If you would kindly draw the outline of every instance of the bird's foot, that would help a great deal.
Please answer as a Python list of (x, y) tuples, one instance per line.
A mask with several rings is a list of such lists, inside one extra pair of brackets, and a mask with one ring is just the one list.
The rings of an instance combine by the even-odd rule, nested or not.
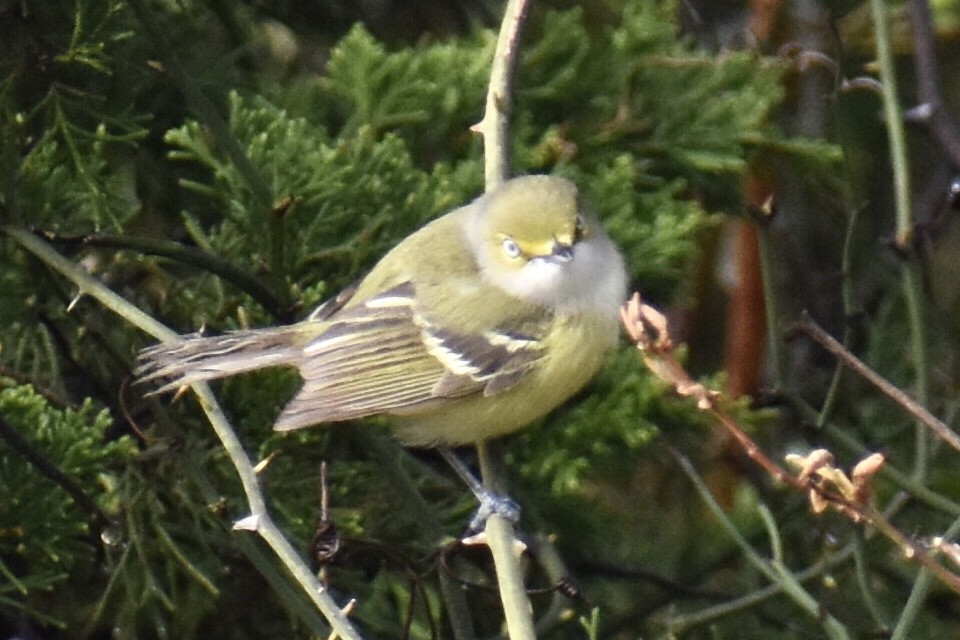
[(499, 515), (514, 525), (519, 521), (521, 513), (520, 506), (513, 500), (507, 496), (495, 493), (485, 488), (479, 490), (474, 492), (479, 503), (479, 507), (472, 518), (467, 531), (467, 535), (473, 535), (484, 530), (488, 519), (494, 515)]

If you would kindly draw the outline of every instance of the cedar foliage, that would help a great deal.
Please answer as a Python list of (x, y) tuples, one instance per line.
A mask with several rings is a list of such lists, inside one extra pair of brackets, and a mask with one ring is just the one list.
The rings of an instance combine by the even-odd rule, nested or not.
[[(220, 331), (294, 320), (359, 276), (404, 235), (482, 191), (482, 148), (469, 128), (481, 115), (495, 33), (487, 23), (499, 7), (447, 5), (458, 20), (420, 33), (344, 21), (344, 2), (317, 3), (331, 21), (305, 21), (294, 3), (120, 0), (0, 1), (0, 224), (33, 226), (112, 288), (178, 331)], [(325, 625), (258, 542), (229, 526), (246, 512), (236, 477), (191, 399), (142, 398), (142, 389), (127, 387), (136, 352), (150, 342), (92, 301), (79, 298), (53, 273), (0, 234), (0, 419), (90, 495), (114, 524), (103, 526), (18, 452), (0, 442), (0, 630), (31, 629), (51, 637), (174, 638), (323, 637)], [(562, 10), (536, 7), (522, 52), (513, 135), (517, 173), (552, 172), (575, 179), (624, 251), (634, 284), (658, 304), (682, 304), (695, 294), (688, 281), (705, 238), (715, 237), (723, 216), (741, 213), (740, 179), (750, 163), (805, 172), (810, 180), (838, 188), (839, 149), (827, 142), (786, 137), (774, 123), (793, 69), (788, 61), (751, 52), (705, 53), (679, 33), (672, 3), (634, 0)], [(662, 629), (670, 606), (690, 610), (758, 588), (757, 578), (667, 461), (663, 441), (706, 458), (706, 419), (641, 370), (632, 349), (622, 349), (583, 396), (509, 442), (508, 460), (527, 529), (554, 534), (590, 602), (565, 602), (574, 614), (556, 622), (543, 637), (618, 637)], [(329, 461), (332, 517), (345, 537), (343, 555), (326, 570), (335, 597), (359, 600), (354, 617), (370, 638), (448, 636), (437, 583), (436, 540), (397, 487), (399, 471), (422, 493), (446, 535), (460, 534), (473, 502), (429, 456), (400, 451), (377, 421), (278, 436), (269, 428), (298, 382), (290, 371), (265, 371), (225, 381), (217, 388), (255, 458), (275, 457), (264, 476), (275, 513), (306, 551), (319, 514), (318, 464)], [(831, 540), (857, 537), (857, 527), (839, 518), (808, 516), (801, 496), (786, 496), (747, 473), (729, 513), (759, 547), (765, 546), (759, 503), (772, 514), (790, 566), (800, 570), (830, 551)], [(855, 636), (876, 629), (870, 606), (894, 606), (914, 569), (874, 540), (865, 544), (869, 565), (881, 565), (869, 594), (857, 593), (852, 562), (835, 567), (836, 591), (814, 590)], [(809, 637), (821, 628), (782, 598), (693, 630), (691, 637)], [(905, 421), (870, 399), (844, 407), (861, 443), (890, 442), (895, 463), (907, 464)], [(871, 274), (877, 317), (868, 351), (882, 365), (899, 323), (888, 271)], [(468, 592), (480, 632), (494, 634), (501, 613), (495, 595), (475, 588)], [(769, 433), (796, 421), (741, 402), (736, 413)], [(484, 581), (485, 558), (456, 558), (462, 577)], [(624, 580), (612, 568), (641, 567), (666, 581)], [(934, 635), (944, 622), (933, 604), (920, 626)], [(767, 440), (776, 448), (808, 436), (785, 429)], [(950, 490), (948, 467), (937, 468), (937, 491)], [(890, 365), (905, 386), (912, 375)], [(930, 515), (909, 511), (907, 525)]]

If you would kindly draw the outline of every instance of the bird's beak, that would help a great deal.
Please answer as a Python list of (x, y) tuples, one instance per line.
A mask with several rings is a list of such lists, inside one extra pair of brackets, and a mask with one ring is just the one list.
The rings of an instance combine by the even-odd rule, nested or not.
[(556, 261), (561, 263), (570, 261), (573, 257), (574, 253), (574, 246), (557, 241), (554, 244), (550, 257)]

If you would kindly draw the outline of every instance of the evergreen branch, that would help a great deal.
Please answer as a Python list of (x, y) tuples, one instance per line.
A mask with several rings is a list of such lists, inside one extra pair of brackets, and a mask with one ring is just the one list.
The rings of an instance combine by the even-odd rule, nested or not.
[(181, 91), (198, 118), (210, 131), (218, 146), (225, 152), (246, 182), (254, 197), (260, 219), (267, 222), (268, 255), (272, 275), (279, 289), (284, 279), (283, 217), (275, 211), (273, 190), (255, 166), (230, 130), (229, 126), (195, 81), (185, 70), (176, 52), (142, 0), (130, 0), (130, 5), (139, 23), (159, 50), (164, 62), (164, 69), (176, 86)]
[(74, 236), (61, 235), (43, 231), (42, 234), (47, 241), (56, 244), (74, 245), (134, 250), (144, 254), (164, 257), (195, 266), (208, 272), (212, 273), (233, 284), (253, 298), (273, 317), (281, 323), (293, 321), (293, 308), (261, 280), (244, 270), (212, 253), (174, 241), (142, 237), (120, 236), (99, 233)]
[[(267, 543), (325, 617), (335, 632), (345, 640), (360, 640), (361, 636), (307, 565), (272, 520), (267, 510), (265, 498), (254, 468), (239, 439), (217, 402), (207, 383), (196, 383), (192, 388), (238, 474), (252, 514), (235, 523), (235, 528), (256, 531)], [(0, 226), (0, 231), (52, 268), (73, 282), (83, 294), (89, 295), (134, 326), (163, 341), (177, 340), (177, 334), (125, 300), (93, 277), (79, 266), (60, 255), (48, 244), (25, 230)]]
[(78, 505), (89, 513), (102, 531), (115, 527), (116, 524), (83, 489), (75, 480), (49, 460), (32, 445), (0, 415), (0, 439), (4, 440), (10, 448), (16, 452), (39, 472), (65, 490)]
[[(484, 137), (485, 186), (488, 193), (509, 177), (510, 153), (509, 125), (513, 102), (512, 98), (513, 80), (518, 63), (518, 55), (523, 26), (530, 7), (530, 0), (509, 0), (505, 9), (492, 64), (484, 117), (473, 129)], [(488, 545), (492, 554), (509, 637), (513, 640), (532, 640), (536, 637), (532, 615), (532, 608), (521, 575), (516, 535), (512, 524), (496, 512), (487, 519), (485, 530)], [(496, 492), (502, 483), (488, 444), (480, 442), (477, 447), (483, 481)]]

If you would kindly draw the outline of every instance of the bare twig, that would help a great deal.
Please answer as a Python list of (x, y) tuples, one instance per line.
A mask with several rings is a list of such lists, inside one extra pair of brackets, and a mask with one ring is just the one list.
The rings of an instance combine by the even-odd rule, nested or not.
[[(506, 6), (493, 60), (484, 116), (472, 129), (483, 136), (485, 148), (485, 185), (488, 192), (509, 178), (510, 173), (510, 150), (509, 127), (513, 101), (512, 97), (513, 81), (518, 62), (518, 55), (523, 26), (531, 4), (530, 0), (509, 0)], [(495, 514), (487, 519), (486, 530), (487, 541), (492, 553), (509, 637), (513, 640), (533, 640), (535, 636), (531, 605), (524, 586), (518, 557), (516, 553), (517, 543), (513, 525), (502, 516)], [(481, 442), (477, 445), (484, 483), (496, 491), (500, 483), (487, 445)]]
[(874, 385), (916, 419), (928, 427), (939, 437), (960, 452), (960, 437), (946, 424), (931, 413), (923, 406), (872, 369), (848, 350), (838, 341), (825, 331), (808, 316), (804, 315), (796, 325), (796, 329), (814, 340), (837, 358), (848, 368)]
[(835, 466), (829, 451), (817, 450), (802, 456), (789, 456), (788, 460), (800, 471), (795, 477), (764, 453), (720, 404), (721, 394), (693, 380), (676, 359), (666, 319), (660, 312), (642, 302), (638, 293), (620, 309), (622, 324), (635, 343), (647, 368), (668, 384), (680, 395), (695, 400), (698, 408), (720, 422), (743, 447), (746, 454), (771, 476), (794, 489), (807, 494), (815, 512), (830, 508), (842, 514), (853, 522), (871, 525), (895, 544), (907, 558), (914, 559), (955, 592), (960, 593), (960, 577), (940, 564), (920, 546), (893, 526), (882, 512), (873, 507), (870, 500), (872, 479), (883, 466), (883, 457), (876, 454), (867, 455), (855, 466), (850, 475)]
[(944, 110), (935, 49), (935, 33), (932, 15), (928, 0), (910, 0), (908, 6), (912, 25), (918, 98), (927, 116), (925, 120), (931, 132), (947, 154), (955, 168), (960, 168), (960, 130)]
[(513, 102), (513, 82), (519, 58), (518, 54), (523, 28), (532, 0), (510, 0), (506, 6), (493, 60), (484, 116), (472, 129), (483, 136), (485, 147), (485, 183), (488, 191), (510, 177), (510, 151), (509, 128)]

